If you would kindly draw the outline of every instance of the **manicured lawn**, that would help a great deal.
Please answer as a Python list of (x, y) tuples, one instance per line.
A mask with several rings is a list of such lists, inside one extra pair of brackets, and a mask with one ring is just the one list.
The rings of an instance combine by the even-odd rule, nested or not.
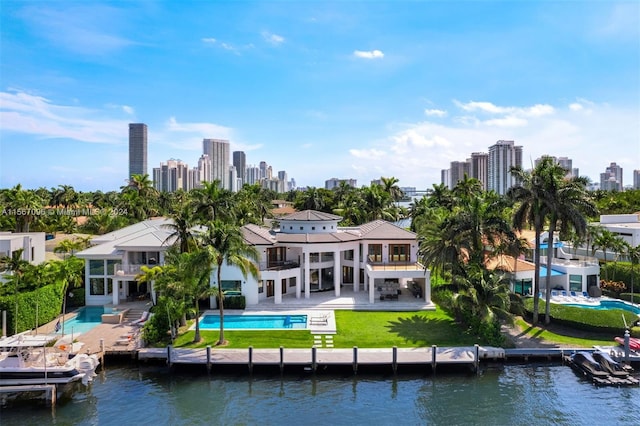
[(585, 337), (576, 337), (563, 334), (559, 331), (555, 332), (550, 331), (537, 326), (532, 325), (520, 318), (517, 318), (515, 322), (525, 335), (532, 338), (543, 339), (545, 343), (550, 343), (562, 345), (569, 345), (579, 347), (591, 348), (595, 345), (604, 346), (609, 346), (615, 344), (613, 337), (603, 336), (593, 333), (586, 333), (579, 331), (575, 331), (576, 334), (583, 334)]
[[(442, 346), (468, 346), (478, 343), (483, 344), (456, 324), (450, 316), (439, 309), (437, 311), (393, 312), (334, 311), (336, 316), (337, 333), (334, 337), (334, 348), (349, 348), (356, 346), (364, 348), (388, 347), (419, 347), (435, 345)], [(303, 330), (267, 331), (239, 331), (225, 330), (225, 338), (229, 341), (228, 348), (246, 348), (250, 346), (257, 348), (277, 348), (281, 346), (288, 348), (309, 348), (313, 346), (313, 337), (309, 331)], [(202, 341), (196, 345), (192, 344), (194, 331), (186, 331), (174, 341), (174, 347), (204, 347), (208, 345), (214, 346), (219, 336), (218, 331), (201, 331)]]

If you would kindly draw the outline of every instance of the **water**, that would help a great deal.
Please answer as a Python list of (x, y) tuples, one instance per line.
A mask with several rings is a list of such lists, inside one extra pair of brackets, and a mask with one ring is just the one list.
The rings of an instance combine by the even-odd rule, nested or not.
[[(87, 306), (78, 310), (78, 314), (73, 318), (64, 322), (64, 330), (65, 334), (70, 334), (72, 333), (77, 334), (86, 333), (97, 325), (102, 323), (102, 314), (107, 313), (112, 313), (113, 309), (108, 307), (98, 306)], [(62, 334), (62, 328), (58, 333)]]
[(184, 425), (301, 425), (418, 425), (431, 424), (454, 425), (533, 425), (546, 424), (567, 425), (606, 424), (627, 425), (640, 424), (640, 388), (596, 387), (579, 377), (567, 366), (547, 364), (507, 365), (503, 368), (485, 369), (481, 375), (439, 372), (437, 376), (407, 373), (396, 376), (382, 374), (331, 375), (319, 373), (315, 376), (268, 374), (249, 376), (243, 373), (234, 375), (169, 373), (165, 367), (109, 367), (98, 376), (88, 390), (75, 393), (72, 400), (57, 404), (55, 411), (45, 407), (11, 407), (0, 410), (0, 422), (3, 426), (18, 425), (122, 425), (127, 424)]
[[(224, 315), (224, 327), (231, 330), (236, 329), (306, 329), (307, 315)], [(220, 325), (219, 315), (205, 315), (200, 321), (200, 328), (203, 330), (218, 330)]]
[(601, 300), (599, 305), (568, 304), (565, 304), (565, 306), (570, 306), (583, 308), (587, 309), (604, 310), (608, 310), (619, 309), (624, 310), (640, 315), (640, 308), (636, 306), (623, 302), (619, 301), (607, 300)]

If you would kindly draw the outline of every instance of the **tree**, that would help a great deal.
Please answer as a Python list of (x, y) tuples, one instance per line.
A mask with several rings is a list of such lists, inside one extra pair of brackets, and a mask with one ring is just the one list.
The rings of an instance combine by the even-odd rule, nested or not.
[[(61, 261), (53, 261), (48, 264), (52, 269), (52, 274), (57, 280), (61, 280), (64, 284), (62, 294), (62, 314), (64, 318), (66, 311), (66, 302), (69, 289), (78, 288), (82, 287), (84, 283), (84, 261), (72, 255), (72, 256)], [(64, 320), (62, 323), (62, 333), (64, 336)]]
[(220, 317), (220, 332), (218, 345), (225, 345), (224, 330), (224, 306), (223, 302), (224, 296), (222, 286), (222, 267), (225, 261), (227, 265), (237, 267), (245, 278), (250, 274), (258, 280), (258, 268), (256, 262), (258, 261), (259, 255), (255, 247), (247, 243), (244, 238), (240, 228), (233, 224), (218, 220), (208, 224), (207, 232), (202, 235), (201, 245), (208, 251), (208, 255), (212, 262), (211, 266), (216, 266), (216, 270), (217, 294)]
[(233, 193), (232, 192), (222, 188), (219, 180), (215, 180), (211, 182), (203, 182), (203, 186), (192, 191), (196, 215), (201, 223), (205, 223), (219, 219), (224, 220), (229, 220), (234, 218), (233, 211), (233, 202), (232, 204)]
[[(592, 246), (592, 254), (594, 255), (598, 250), (602, 250), (603, 254), (603, 258), (605, 265), (607, 262), (607, 250), (611, 249), (617, 254), (624, 250), (624, 239), (605, 228), (602, 228), (598, 236), (594, 240)], [(606, 279), (609, 279), (607, 269), (605, 269)]]
[(512, 167), (511, 174), (521, 183), (508, 190), (507, 197), (516, 202), (517, 206), (513, 218), (513, 225), (516, 230), (521, 231), (527, 223), (533, 228), (535, 237), (534, 260), (534, 288), (533, 323), (538, 324), (540, 289), (540, 237), (542, 233), (544, 224), (548, 213), (547, 206), (543, 199), (546, 198), (544, 182), (542, 178), (538, 176), (541, 172), (540, 168), (547, 167), (548, 163), (543, 161), (531, 172), (525, 171), (519, 167)]
[(190, 252), (196, 245), (195, 234), (194, 230), (195, 224), (195, 216), (193, 207), (189, 202), (185, 202), (174, 212), (168, 216), (172, 219), (172, 223), (162, 225), (173, 232), (167, 237), (164, 243), (175, 238), (175, 244), (178, 246), (181, 253)]
[(640, 245), (635, 247), (628, 245), (627, 248), (627, 254), (629, 257), (631, 264), (631, 299), (632, 303), (635, 303), (634, 296), (633, 297), (634, 291), (634, 286), (635, 266), (640, 264)]
[(391, 198), (394, 202), (398, 202), (404, 195), (403, 191), (397, 186), (399, 179), (392, 177), (388, 178), (384, 177), (381, 177), (382, 185), (385, 192), (388, 193)]

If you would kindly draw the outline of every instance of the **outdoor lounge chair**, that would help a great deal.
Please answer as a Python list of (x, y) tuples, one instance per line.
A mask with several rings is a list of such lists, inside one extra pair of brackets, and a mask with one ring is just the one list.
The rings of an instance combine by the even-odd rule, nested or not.
[(329, 314), (322, 314), (324, 315), (319, 315), (311, 316), (310, 321), (310, 325), (326, 325), (328, 324)]
[(149, 311), (144, 311), (139, 319), (131, 322), (130, 325), (142, 325), (146, 322), (149, 317)]

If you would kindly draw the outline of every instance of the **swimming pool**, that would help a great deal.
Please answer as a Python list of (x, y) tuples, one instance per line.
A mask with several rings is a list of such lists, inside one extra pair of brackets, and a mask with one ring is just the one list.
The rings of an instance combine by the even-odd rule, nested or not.
[(621, 301), (617, 300), (601, 300), (599, 305), (568, 304), (565, 304), (565, 306), (579, 307), (582, 308), (600, 310), (607, 310), (620, 309), (628, 311), (640, 316), (640, 307)]
[[(307, 315), (278, 315), (224, 315), (224, 328), (228, 330), (267, 329), (306, 329), (307, 319)], [(217, 330), (220, 326), (219, 315), (205, 315), (200, 321), (200, 330)]]
[[(112, 313), (114, 308), (99, 306), (86, 306), (79, 309), (77, 315), (71, 319), (64, 321), (64, 334), (77, 334), (86, 333), (102, 322), (102, 314), (107, 313)], [(62, 327), (58, 332), (58, 334), (62, 334)]]

